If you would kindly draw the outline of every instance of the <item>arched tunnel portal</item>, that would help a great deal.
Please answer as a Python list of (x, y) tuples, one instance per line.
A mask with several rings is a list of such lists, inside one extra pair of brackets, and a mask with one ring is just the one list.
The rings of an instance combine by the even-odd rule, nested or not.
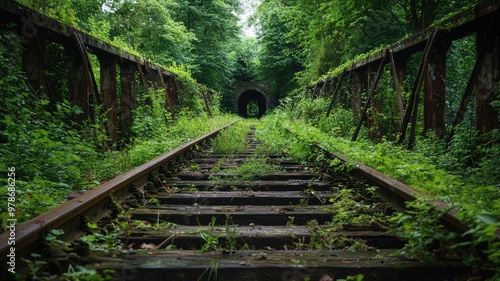
[(252, 117), (260, 118), (267, 112), (268, 102), (266, 96), (258, 90), (251, 89), (253, 90), (247, 90), (242, 93), (239, 97), (237, 101), (237, 105), (238, 115), (239, 115), (245, 118), (254, 118)]

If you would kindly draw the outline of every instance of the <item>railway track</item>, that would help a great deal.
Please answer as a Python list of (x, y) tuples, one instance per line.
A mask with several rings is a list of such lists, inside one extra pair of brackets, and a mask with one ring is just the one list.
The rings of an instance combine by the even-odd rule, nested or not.
[[(116, 280), (336, 280), (354, 278), (348, 280), (458, 280), (469, 273), (470, 269), (463, 266), (461, 260), (455, 257), (442, 257), (429, 264), (395, 255), (405, 245), (405, 239), (390, 231), (386, 217), (392, 214), (414, 191), (399, 183), (361, 165), (354, 172), (336, 171), (301, 165), (286, 155), (266, 153), (250, 129), (247, 136), (248, 150), (239, 154), (215, 154), (207, 142), (220, 131), (208, 134), (115, 179), (68, 202), (60, 207), (21, 226), (17, 233), (18, 256), (38, 252), (48, 264), (38, 265), (41, 271), (59, 274), (77, 272), (81, 265), (88, 269), (94, 269)], [(463, 228), (452, 214), (444, 222), (455, 228)], [(3, 259), (9, 251), (3, 241), (0, 250)], [(0, 236), (1, 241), (7, 238), (5, 233)], [(380, 185), (378, 189), (372, 188), (373, 183)], [(71, 251), (62, 251), (70, 244)], [(61, 229), (57, 233), (50, 229)]]

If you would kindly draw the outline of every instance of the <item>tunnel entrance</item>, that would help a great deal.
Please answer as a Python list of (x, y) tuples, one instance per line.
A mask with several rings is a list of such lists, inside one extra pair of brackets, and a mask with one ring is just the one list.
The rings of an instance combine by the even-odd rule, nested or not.
[(254, 90), (250, 90), (243, 92), (240, 96), (238, 100), (238, 114), (245, 118), (259, 118), (263, 116), (266, 112), (267, 108), (267, 103), (266, 98), (261, 92)]

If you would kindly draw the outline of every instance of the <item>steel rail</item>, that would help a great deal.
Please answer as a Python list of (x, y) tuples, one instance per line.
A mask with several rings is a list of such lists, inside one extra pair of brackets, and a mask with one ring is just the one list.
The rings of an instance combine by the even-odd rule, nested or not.
[[(218, 134), (222, 130), (234, 124), (233, 122), (182, 145), (154, 159), (112, 179), (93, 189), (88, 191), (73, 199), (16, 227), (15, 236), (15, 245), (9, 245), (10, 230), (0, 234), (0, 262), (4, 262), (10, 252), (11, 247), (15, 247), (17, 253), (42, 239), (44, 234), (51, 229), (58, 228), (69, 222), (73, 222), (84, 214), (87, 210), (105, 200), (111, 195), (117, 191), (125, 189), (140, 180), (148, 177), (151, 172), (157, 169), (189, 151), (193, 148)], [(16, 259), (20, 257), (16, 254)]]
[[(400, 181), (382, 173), (381, 172), (362, 163), (358, 162), (354, 162), (354, 170), (366, 178), (380, 186), (390, 193), (389, 195), (382, 192), (379, 195), (388, 201), (393, 207), (405, 210), (405, 201), (414, 201), (421, 197), (427, 198), (436, 209), (444, 212), (441, 217), (443, 223), (454, 230), (463, 233), (469, 229), (457, 216), (458, 210), (450, 207), (448, 204), (435, 198)], [(316, 146), (332, 159), (336, 158), (345, 163), (349, 161), (348, 157), (340, 153), (327, 151), (328, 150), (320, 145)]]

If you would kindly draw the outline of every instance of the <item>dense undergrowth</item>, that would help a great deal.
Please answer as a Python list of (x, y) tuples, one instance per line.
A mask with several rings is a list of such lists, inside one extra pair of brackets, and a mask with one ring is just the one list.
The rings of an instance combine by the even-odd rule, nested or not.
[[(420, 140), (415, 150), (410, 151), (389, 141), (384, 141), (377, 143), (365, 139), (354, 142), (349, 140), (353, 127), (352, 112), (337, 108), (329, 118), (303, 119), (291, 118), (292, 107), (283, 105), (257, 127), (256, 137), (275, 150), (288, 153), (303, 161), (316, 162), (325, 160), (324, 155), (315, 148), (315, 144), (320, 144), (330, 151), (339, 152), (349, 157), (349, 163), (344, 167), (352, 169), (356, 162), (361, 162), (439, 199), (460, 210), (459, 216), (471, 229), (465, 234), (472, 234), (473, 242), (463, 243), (454, 247), (480, 247), (482, 253), (474, 257), (466, 257), (463, 261), (481, 268), (496, 269), (500, 264), (500, 242), (498, 242), (498, 234), (500, 211), (500, 192), (498, 174), (491, 173), (497, 169), (498, 147), (492, 146), (475, 147), (484, 156), (474, 167), (466, 166), (468, 150), (465, 142), (470, 139), (464, 136), (465, 132), (459, 132), (451, 145), (448, 153), (443, 153), (444, 145), (440, 141)], [(424, 259), (433, 253), (426, 252), (433, 243), (449, 243), (455, 236), (446, 236), (437, 222), (441, 214), (431, 211), (424, 199), (408, 205), (410, 212), (396, 216), (393, 221), (400, 226), (397, 231), (409, 238), (409, 243), (402, 253), (408, 256)], [(498, 135), (492, 133), (492, 138), (498, 139)], [(331, 165), (338, 165), (337, 161), (332, 161)], [(481, 256), (486, 260), (481, 260)], [(497, 268), (497, 278), (499, 273)]]

